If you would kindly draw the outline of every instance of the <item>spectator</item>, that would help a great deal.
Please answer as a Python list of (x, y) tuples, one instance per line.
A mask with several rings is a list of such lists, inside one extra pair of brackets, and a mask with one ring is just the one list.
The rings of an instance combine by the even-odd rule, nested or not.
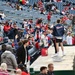
[(37, 3), (35, 3), (34, 2), (33, 7), (36, 11), (38, 8), (38, 7)]
[[(12, 28), (11, 29), (8, 33), (9, 40), (10, 38), (11, 40), (16, 38), (14, 37), (17, 36), (18, 36), (18, 28), (16, 24), (17, 23), (14, 23)], [(17, 38), (18, 40), (18, 37)]]
[(17, 69), (16, 71), (16, 75), (22, 75), (22, 73), (21, 69)]
[(52, 63), (48, 64), (48, 70), (47, 74), (50, 75), (54, 75), (53, 71), (54, 69), (54, 67)]
[(0, 75), (9, 75), (8, 71), (7, 70), (7, 64), (6, 63), (2, 63), (0, 67)]
[(44, 30), (43, 33), (41, 36), (41, 40), (43, 41), (44, 47), (47, 47), (48, 49), (48, 39), (47, 34)]
[(72, 39), (71, 32), (68, 32), (68, 34), (66, 38), (67, 42), (68, 45), (72, 45)]
[(56, 52), (55, 56), (59, 56), (59, 43), (60, 43), (62, 51), (62, 56), (66, 55), (64, 54), (64, 50), (62, 40), (64, 33), (64, 26), (62, 25), (60, 20), (58, 18), (57, 23), (53, 28), (53, 36), (54, 36), (56, 40), (56, 44), (57, 54)]
[(2, 24), (5, 17), (6, 17), (4, 13), (2, 11), (0, 14), (0, 21)]
[(4, 43), (1, 47), (0, 54), (0, 65), (1, 63), (1, 56), (4, 51), (5, 53), (6, 47), (6, 45)]
[(21, 69), (22, 73), (21, 75), (29, 75), (29, 74), (26, 69), (26, 66), (22, 64), (19, 64), (18, 68)]
[(3, 28), (5, 36), (7, 36), (9, 31), (10, 31), (11, 27), (10, 28), (9, 24), (7, 20), (4, 26), (4, 30)]
[(43, 66), (40, 68), (40, 74), (37, 75), (47, 75), (47, 67)]
[(50, 12), (49, 12), (47, 16), (48, 24), (50, 24), (51, 17)]
[(10, 69), (16, 69), (17, 67), (17, 62), (15, 57), (13, 53), (12, 54), (13, 51), (11, 46), (8, 46), (6, 51), (1, 55), (1, 61), (2, 63), (6, 63), (9, 70)]
[(17, 61), (19, 65), (21, 63), (26, 65), (28, 60), (28, 51), (26, 47), (28, 46), (28, 40), (26, 38), (23, 42), (23, 45), (17, 49)]

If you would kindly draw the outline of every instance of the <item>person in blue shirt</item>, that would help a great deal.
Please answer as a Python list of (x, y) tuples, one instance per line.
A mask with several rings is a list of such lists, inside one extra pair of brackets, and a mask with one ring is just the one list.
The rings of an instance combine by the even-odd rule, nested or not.
[(64, 50), (62, 41), (64, 33), (64, 26), (61, 24), (61, 20), (59, 19), (58, 18), (57, 23), (53, 28), (53, 36), (54, 36), (56, 40), (56, 44), (57, 54), (56, 52), (55, 56), (59, 56), (59, 44), (60, 44), (62, 51), (62, 56), (66, 55), (64, 54)]

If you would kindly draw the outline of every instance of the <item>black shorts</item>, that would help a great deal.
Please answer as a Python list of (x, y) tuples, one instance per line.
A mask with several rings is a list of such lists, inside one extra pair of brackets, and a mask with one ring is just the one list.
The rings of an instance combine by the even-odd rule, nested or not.
[(62, 39), (56, 39), (56, 43), (61, 43), (62, 41)]

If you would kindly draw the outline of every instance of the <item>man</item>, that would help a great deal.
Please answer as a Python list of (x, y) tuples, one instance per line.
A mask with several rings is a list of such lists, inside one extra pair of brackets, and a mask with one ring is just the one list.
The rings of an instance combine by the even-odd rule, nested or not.
[(54, 75), (53, 71), (54, 69), (54, 67), (52, 63), (48, 64), (48, 70), (47, 74), (50, 75)]
[(27, 52), (28, 40), (26, 38), (23, 42), (23, 45), (17, 49), (17, 63), (19, 64), (23, 63), (22, 64), (26, 65), (28, 60), (28, 50)]
[(43, 66), (40, 68), (40, 74), (38, 75), (47, 75), (47, 67)]
[(13, 53), (12, 47), (10, 45), (8, 46), (7, 46), (5, 51), (2, 53), (1, 58), (1, 63), (6, 63), (9, 70), (10, 69), (17, 69), (18, 67), (16, 59), (14, 54)]
[(57, 54), (56, 52), (55, 56), (59, 56), (59, 44), (60, 44), (62, 51), (62, 56), (66, 55), (64, 54), (64, 50), (62, 41), (64, 33), (64, 27), (61, 23), (61, 20), (59, 19), (58, 18), (57, 23), (53, 28), (53, 36), (55, 37), (56, 41), (56, 46)]

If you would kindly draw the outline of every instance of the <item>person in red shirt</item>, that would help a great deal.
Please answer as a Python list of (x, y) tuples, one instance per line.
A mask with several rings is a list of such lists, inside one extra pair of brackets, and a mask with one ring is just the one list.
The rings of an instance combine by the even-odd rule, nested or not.
[(40, 9), (43, 5), (42, 1), (40, 0), (38, 2), (38, 6)]
[(22, 0), (22, 4), (25, 5), (26, 4), (26, 0)]
[(27, 71), (25, 65), (21, 64), (19, 64), (18, 68), (21, 69), (22, 73), (21, 71), (21, 75), (30, 75)]
[(48, 23), (49, 25), (51, 17), (50, 13), (50, 11), (47, 16)]
[(6, 20), (6, 22), (3, 29), (6, 36), (7, 36), (7, 35), (11, 28), (9, 25), (9, 24)]

